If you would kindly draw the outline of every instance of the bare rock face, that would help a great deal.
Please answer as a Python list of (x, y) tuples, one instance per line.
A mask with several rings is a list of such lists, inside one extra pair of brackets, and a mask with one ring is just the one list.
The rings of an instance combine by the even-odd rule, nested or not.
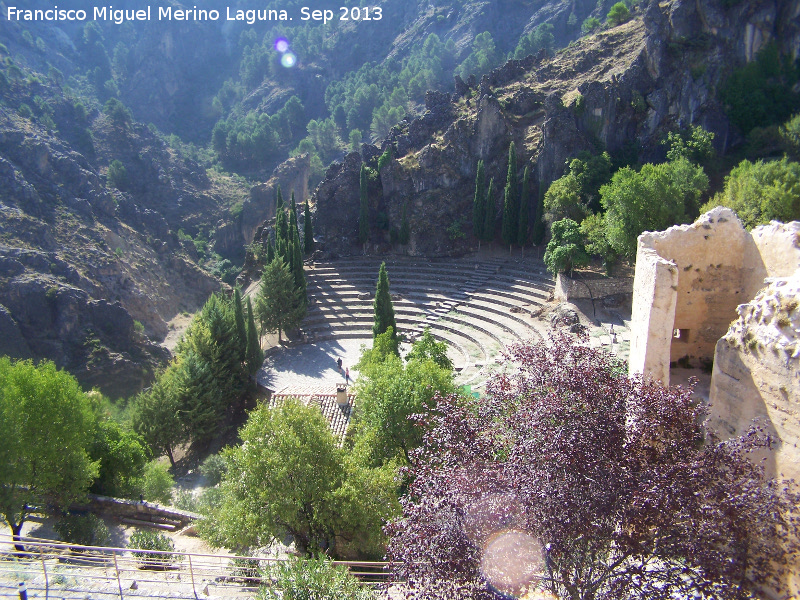
[[(111, 123), (105, 115), (93, 114), (92, 148), (81, 155), (58, 135), (68, 135), (68, 125), (59, 126), (59, 132), (48, 132), (7, 111), (0, 114), (0, 230), (0, 353), (17, 358), (49, 359), (74, 374), (86, 388), (95, 387), (113, 397), (132, 395), (146, 386), (170, 354), (156, 343), (168, 333), (167, 321), (180, 312), (199, 308), (211, 292), (220, 290), (220, 282), (193, 263), (194, 244), (178, 237), (179, 228), (195, 234), (205, 218), (220, 210), (213, 184), (197, 164), (176, 159), (146, 127), (130, 122), (123, 125)], [(123, 162), (129, 179), (122, 191), (106, 185), (103, 173), (111, 157)]]
[(236, 254), (241, 251), (242, 247), (253, 242), (259, 227), (263, 222), (272, 220), (275, 216), (275, 199), (278, 186), (281, 188), (284, 201), (289, 204), (292, 191), (299, 206), (309, 197), (308, 182), (310, 167), (310, 158), (307, 153), (299, 156), (290, 158), (279, 165), (272, 174), (268, 181), (252, 187), (248, 198), (244, 201), (240, 214), (232, 221), (220, 221), (215, 232), (215, 250), (224, 255)]
[[(599, 145), (613, 154), (624, 154), (637, 146), (640, 161), (663, 160), (665, 149), (661, 141), (665, 132), (694, 123), (715, 133), (715, 144), (721, 153), (738, 139), (714, 93), (733, 64), (743, 63), (773, 39), (785, 47), (800, 47), (800, 28), (794, 18), (800, 9), (800, 1), (761, 0), (725, 7), (718, 1), (698, 3), (682, 0), (665, 3), (652, 2), (630, 22), (585, 38), (549, 59), (543, 56), (514, 60), (484, 76), (478, 86), (461, 81), (455, 97), (429, 93), (424, 114), (395, 126), (380, 147), (392, 149), (393, 161), (380, 172), (380, 188), (371, 192), (371, 231), (368, 251), (391, 251), (434, 255), (458, 253), (477, 247), (470, 221), (475, 172), (478, 159), (486, 162), (487, 180), (494, 177), (497, 208), (501, 206), (508, 146), (515, 141), (520, 178), (525, 167), (531, 167), (534, 199), (563, 172), (566, 160), (584, 150), (595, 151)], [(343, 164), (335, 164), (315, 194), (318, 232), (325, 228), (326, 249), (336, 255), (361, 252), (356, 236), (358, 213), (357, 191), (359, 160), (350, 156)], [(412, 226), (412, 240), (406, 248), (391, 243), (391, 228), (399, 226), (404, 205)], [(363, 153), (361, 159), (374, 170), (378, 161)], [(702, 40), (695, 45), (686, 40)]]
[(800, 437), (800, 271), (791, 277), (773, 279), (751, 302), (738, 306), (738, 318), (732, 323), (728, 332), (717, 344), (710, 396), (712, 411), (711, 420), (723, 436), (742, 435), (758, 419), (761, 426), (777, 440), (775, 451), (766, 455), (768, 469), (773, 476), (797, 479), (800, 475), (800, 452), (795, 444)]

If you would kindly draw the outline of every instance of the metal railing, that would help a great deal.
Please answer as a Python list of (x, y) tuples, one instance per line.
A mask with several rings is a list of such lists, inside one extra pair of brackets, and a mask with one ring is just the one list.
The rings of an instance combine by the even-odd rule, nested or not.
[[(18, 583), (24, 581), (31, 596), (62, 600), (74, 598), (84, 599), (160, 597), (197, 599), (212, 598), (251, 598), (261, 585), (272, 585), (272, 580), (264, 575), (271, 564), (280, 563), (285, 559), (144, 550), (71, 544), (35, 538), (23, 538), (15, 542), (9, 534), (0, 534), (0, 597), (18, 597)], [(343, 565), (366, 585), (378, 585), (388, 582), (389, 574), (386, 562), (354, 561), (335, 561), (334, 565)]]

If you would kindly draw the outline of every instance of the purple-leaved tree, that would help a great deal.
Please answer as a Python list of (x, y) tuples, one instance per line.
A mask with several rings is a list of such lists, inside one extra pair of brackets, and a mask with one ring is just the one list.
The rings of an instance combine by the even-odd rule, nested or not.
[(770, 438), (756, 429), (744, 437), (722, 443), (702, 425), (707, 408), (693, 401), (691, 391), (628, 378), (623, 367), (610, 356), (563, 335), (554, 335), (550, 342), (516, 346), (510, 352), (507, 371), (489, 381), (486, 398), (472, 403), (456, 395), (438, 399), (436, 409), (419, 418), (428, 425), (423, 444), (413, 455), (407, 474), (411, 485), (402, 501), (404, 516), (386, 527), (391, 539), (388, 552), (396, 577), (407, 582), (409, 597), (423, 599), (521, 597), (535, 589), (570, 600), (708, 598), (741, 599), (765, 589), (781, 590), (787, 575), (797, 568), (800, 500), (793, 483), (769, 481), (750, 451), (770, 446)]

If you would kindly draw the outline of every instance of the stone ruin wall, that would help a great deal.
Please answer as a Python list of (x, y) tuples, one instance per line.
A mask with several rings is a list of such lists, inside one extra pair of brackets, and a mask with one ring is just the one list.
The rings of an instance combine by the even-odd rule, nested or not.
[(761, 426), (778, 440), (775, 452), (767, 454), (767, 470), (771, 476), (800, 479), (800, 451), (796, 448), (800, 438), (800, 270), (794, 276), (787, 278), (775, 278), (748, 303), (738, 306), (738, 318), (734, 320), (727, 332), (717, 343), (710, 395), (712, 427), (724, 437), (743, 435), (757, 417)]
[(747, 232), (733, 211), (718, 207), (701, 216), (694, 224), (672, 227), (662, 232), (647, 232), (639, 236), (631, 322), (631, 357), (629, 370), (632, 374), (643, 373), (668, 385), (670, 364), (685, 359), (694, 367), (713, 360), (718, 340), (725, 335), (731, 322), (736, 316), (736, 306), (751, 300), (763, 286), (765, 277), (790, 276), (800, 267), (800, 223), (781, 224), (775, 223)]
[[(628, 372), (654, 378), (668, 385), (670, 363), (686, 356), (695, 365), (712, 358), (714, 363), (709, 395), (711, 425), (723, 438), (743, 434), (752, 424), (755, 417), (777, 440), (776, 452), (769, 453), (766, 465), (771, 476), (800, 478), (800, 344), (800, 222), (769, 224), (747, 233), (733, 211), (718, 207), (700, 217), (694, 224), (673, 227), (663, 232), (642, 234), (639, 238), (631, 324), (631, 356)], [(681, 337), (674, 337), (675, 330), (681, 330)]]

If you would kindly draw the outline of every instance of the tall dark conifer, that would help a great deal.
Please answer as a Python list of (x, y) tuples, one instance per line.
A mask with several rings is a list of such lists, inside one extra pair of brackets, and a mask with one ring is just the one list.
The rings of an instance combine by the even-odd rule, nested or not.
[(519, 205), (520, 205), (518, 221), (518, 229), (517, 242), (522, 248), (527, 243), (528, 233), (529, 204), (530, 194), (529, 186), (530, 184), (530, 178), (529, 167), (525, 166)]
[(490, 180), (486, 196), (486, 204), (485, 217), (483, 231), (483, 237), (484, 241), (490, 242), (494, 239), (496, 219), (496, 207), (494, 195), (494, 183), (492, 178)]
[(240, 351), (239, 356), (241, 361), (244, 362), (246, 358), (246, 353), (247, 335), (243, 311), (241, 292), (238, 286), (234, 288), (234, 295), (233, 302), (235, 326), (237, 335), (237, 343)]
[(519, 205), (518, 197), (517, 164), (515, 146), (514, 142), (510, 143), (509, 150), (508, 167), (506, 185), (504, 191), (504, 203), (502, 223), (502, 238), (504, 242), (509, 245), (509, 250), (511, 250), (511, 245), (516, 242), (518, 235), (518, 227)]
[(398, 240), (400, 244), (405, 246), (409, 243), (410, 239), (410, 225), (407, 214), (407, 205), (405, 202), (403, 205), (401, 217), (401, 226), (399, 232)]
[(248, 296), (246, 301), (247, 309), (247, 330), (246, 363), (248, 374), (252, 376), (256, 374), (263, 362), (264, 354), (260, 346), (259, 337), (255, 322), (254, 314), (250, 297)]
[(304, 253), (308, 255), (314, 252), (314, 242), (312, 221), (308, 199), (306, 198), (304, 205)]
[(537, 246), (541, 245), (545, 241), (546, 230), (543, 217), (544, 214), (543, 197), (540, 186), (540, 190), (536, 204), (536, 208), (533, 222), (532, 239), (532, 243)]
[(364, 247), (369, 238), (369, 211), (367, 189), (367, 174), (366, 165), (362, 164), (360, 174), (360, 199), (359, 222), (359, 241)]
[(478, 160), (475, 189), (475, 194), (473, 202), (473, 234), (478, 240), (480, 249), (480, 241), (484, 238), (483, 230), (484, 230), (486, 206), (485, 173), (484, 163), (483, 160)]
[(389, 282), (385, 262), (383, 262), (380, 267), (374, 303), (374, 313), (373, 340), (379, 335), (386, 332), (389, 327), (393, 327), (393, 338), (397, 340), (397, 329), (394, 311), (389, 290)]
[(277, 188), (276, 213), (276, 224), (275, 228), (276, 242), (276, 247), (277, 255), (283, 258), (285, 262), (291, 264), (291, 258), (288, 254), (288, 246), (290, 239), (289, 225), (283, 200), (280, 185)]
[(274, 259), (276, 254), (275, 250), (275, 246), (273, 241), (271, 238), (268, 242), (267, 251), (267, 259), (266, 264), (270, 264)]
[(297, 229), (293, 227), (293, 238), (290, 243), (292, 261), (291, 268), (296, 288), (301, 291), (304, 304), (307, 304), (307, 296), (305, 275), (303, 267), (302, 252), (300, 244), (299, 235)]
[(299, 229), (297, 213), (297, 208), (295, 198), (294, 191), (292, 191), (289, 212), (289, 217), (290, 239), (293, 237), (292, 230), (293, 228), (299, 232)]

